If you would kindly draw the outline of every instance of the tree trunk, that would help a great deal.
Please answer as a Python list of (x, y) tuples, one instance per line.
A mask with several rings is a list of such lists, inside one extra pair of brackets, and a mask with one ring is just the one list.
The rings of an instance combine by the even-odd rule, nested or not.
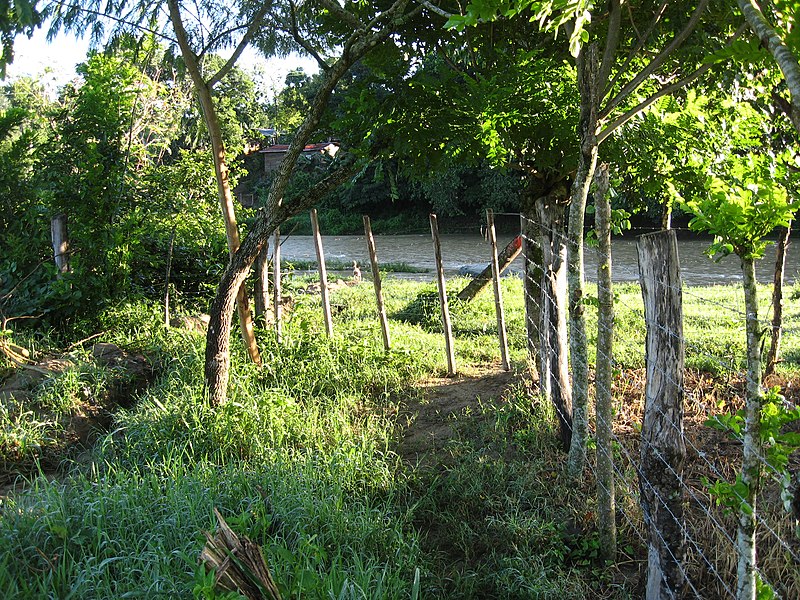
[(540, 389), (543, 397), (552, 401), (558, 417), (560, 438), (564, 452), (569, 451), (572, 434), (573, 415), (572, 392), (568, 374), (567, 339), (566, 289), (567, 253), (565, 230), (565, 216), (566, 204), (553, 194), (539, 199), (537, 203), (541, 236), (542, 267), (540, 321), (539, 329), (541, 374)]
[(797, 132), (800, 133), (800, 64), (797, 57), (781, 38), (773, 27), (767, 20), (757, 3), (753, 0), (737, 0), (737, 4), (749, 25), (764, 46), (771, 52), (785, 79), (790, 93), (790, 107), (788, 115)]
[(581, 100), (580, 133), (580, 151), (576, 176), (571, 188), (568, 234), (568, 282), (570, 338), (570, 359), (572, 370), (572, 395), (573, 405), (572, 436), (567, 469), (570, 476), (577, 477), (584, 469), (586, 444), (588, 431), (588, 358), (584, 301), (584, 257), (583, 252), (584, 222), (586, 202), (596, 166), (598, 147), (596, 134), (598, 98), (599, 93), (597, 78), (598, 66), (596, 44), (583, 48), (578, 58), (578, 84)]
[[(184, 28), (178, 0), (168, 0), (170, 17), (183, 58), (193, 82), (194, 87), (209, 134), (218, 190), (218, 196), (224, 220), (229, 253), (232, 259), (239, 247), (240, 241), (229, 181), (228, 168), (220, 123), (211, 94), (211, 89), (203, 78), (197, 58), (189, 44), (187, 34)], [(261, 365), (261, 360), (256, 341), (246, 288), (236, 289), (236, 305), (239, 317), (242, 339), (252, 362)]]
[(596, 177), (595, 208), (596, 231), (599, 243), (599, 257), (597, 275), (598, 301), (598, 314), (596, 360), (596, 389), (595, 393), (596, 413), (598, 522), (601, 551), (604, 559), (614, 562), (616, 554), (615, 499), (612, 438), (613, 434), (612, 364), (614, 309), (611, 271), (612, 267), (611, 240), (611, 209), (609, 196), (609, 175), (608, 164), (599, 166)]
[(682, 293), (675, 231), (669, 230), (639, 236), (637, 243), (640, 277), (647, 329), (646, 338), (646, 374), (645, 407), (641, 436), (640, 499), (648, 532), (648, 577), (646, 591), (647, 600), (681, 598), (685, 585), (685, 536), (682, 476), (686, 453), (683, 428), (684, 352), (682, 313)]
[[(210, 320), (207, 335), (205, 359), (205, 375), (210, 405), (216, 406), (224, 402), (226, 398), (230, 364), (229, 349), (232, 311), (235, 305), (235, 298), (238, 288), (245, 280), (251, 265), (280, 224), (290, 217), (300, 213), (316, 204), (330, 191), (354, 175), (357, 170), (357, 163), (352, 162), (327, 177), (299, 199), (287, 206), (279, 206), (273, 211), (259, 213), (251, 231), (224, 271), (214, 299), (210, 308)], [(288, 177), (280, 181), (284, 190), (288, 182)], [(273, 182), (272, 194), (276, 184)]]
[(773, 373), (779, 358), (780, 345), (782, 333), (783, 288), (786, 259), (791, 232), (791, 221), (788, 226), (782, 229), (776, 244), (776, 254), (772, 300), (773, 314), (771, 326), (771, 342), (765, 362), (765, 366), (763, 376), (764, 378)]
[[(323, 72), (317, 92), (307, 111), (305, 119), (298, 129), (274, 175), (267, 200), (266, 210), (260, 211), (249, 234), (223, 274), (210, 310), (210, 321), (207, 335), (205, 377), (211, 405), (222, 403), (226, 397), (230, 363), (229, 344), (231, 311), (234, 304), (231, 295), (236, 293), (236, 286), (242, 284), (253, 261), (275, 229), (288, 218), (313, 206), (329, 191), (353, 175), (356, 170), (354, 164), (335, 172), (313, 187), (309, 193), (286, 206), (283, 203), (284, 195), (297, 160), (316, 129), (326, 108), (331, 94), (337, 83), (350, 67), (391, 34), (401, 21), (409, 16), (402, 14), (408, 2), (400, 1), (383, 13), (384, 20), (376, 31), (369, 27), (355, 32), (343, 46), (340, 58)], [(170, 5), (177, 4), (177, 0), (170, 0)]]
[(743, 444), (743, 457), (741, 479), (747, 488), (746, 497), (741, 500), (747, 505), (747, 510), (739, 510), (737, 536), (738, 563), (737, 570), (737, 600), (754, 600), (756, 596), (756, 501), (760, 483), (760, 467), (763, 459), (760, 438), (760, 415), (763, 396), (761, 385), (761, 359), (760, 328), (758, 320), (758, 304), (754, 260), (742, 258), (742, 262), (746, 317), (747, 353), (747, 383), (745, 409), (745, 422)]

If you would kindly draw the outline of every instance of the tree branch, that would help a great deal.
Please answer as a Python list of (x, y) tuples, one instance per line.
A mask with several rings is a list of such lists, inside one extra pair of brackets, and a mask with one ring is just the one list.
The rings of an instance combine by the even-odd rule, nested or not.
[[(163, 33), (128, 20), (123, 18), (113, 16), (97, 10), (88, 9), (76, 4), (59, 4), (58, 6), (70, 9), (74, 9), (78, 11), (86, 14), (104, 18), (121, 25), (125, 25), (167, 41), (173, 43), (177, 43), (176, 39), (168, 36)], [(58, 31), (52, 27), (48, 30), (47, 37), (48, 41), (52, 41)], [(72, 28), (68, 25), (66, 25), (67, 30)]]
[(598, 76), (597, 83), (601, 90), (604, 89), (608, 81), (620, 39), (621, 19), (621, 9), (620, 0), (610, 0), (610, 7), (608, 31), (606, 38), (606, 42)]
[(696, 9), (690, 18), (683, 30), (676, 35), (670, 44), (666, 47), (645, 67), (629, 82), (625, 85), (615, 97), (610, 100), (605, 108), (600, 112), (599, 117), (601, 120), (608, 116), (614, 108), (622, 102), (646, 80), (653, 72), (663, 64), (666, 60), (693, 32), (697, 26), (703, 13), (709, 4), (709, 0), (700, 0)]
[(226, 62), (209, 80), (207, 85), (211, 88), (229, 73), (256, 32), (263, 24), (264, 17), (272, 6), (272, 0), (266, 0), (252, 18), (246, 31), (230, 58)]
[[(617, 129), (626, 123), (632, 118), (650, 106), (658, 99), (674, 92), (686, 86), (711, 69), (715, 63), (705, 63), (693, 72), (681, 79), (671, 84), (663, 86), (658, 90), (632, 108), (621, 115), (612, 122), (605, 126), (597, 136), (597, 143), (600, 144), (606, 139)], [(746, 27), (746, 25), (741, 25), (725, 44), (728, 46), (741, 35)]]
[(450, 13), (444, 10), (433, 4), (427, 0), (414, 0), (419, 4), (426, 8), (432, 12), (438, 15), (448, 19), (455, 15), (454, 13)]
[(314, 47), (300, 36), (296, 16), (296, 10), (294, 2), (290, 1), (290, 6), (291, 34), (296, 43), (299, 45), (314, 58), (323, 72), (327, 70), (329, 67), (318, 53)]
[(340, 6), (336, 0), (319, 0), (320, 4), (326, 9), (344, 21), (349, 25), (355, 29), (358, 30), (363, 28), (363, 23), (351, 13), (346, 10), (341, 6)]

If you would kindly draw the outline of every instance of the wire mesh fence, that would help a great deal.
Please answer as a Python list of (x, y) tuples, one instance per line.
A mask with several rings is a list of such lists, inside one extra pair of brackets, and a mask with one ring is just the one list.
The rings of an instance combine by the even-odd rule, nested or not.
[[(689, 336), (680, 328), (660, 332), (685, 344), (688, 366), (679, 382), (685, 413), (677, 423), (671, 414), (660, 414), (685, 447), (685, 461), (676, 469), (674, 457), (654, 453), (664, 471), (677, 483), (670, 495), (647, 476), (642, 467), (641, 436), (645, 406), (646, 362), (644, 338), (646, 330), (664, 326), (645, 315), (642, 304), (631, 294), (615, 294), (615, 303), (634, 323), (625, 323), (615, 337), (616, 350), (609, 356), (593, 351), (595, 363), (610, 362), (615, 374), (610, 392), (615, 408), (612, 431), (612, 458), (617, 504), (616, 519), (620, 528), (620, 543), (641, 544), (640, 552), (647, 552), (648, 530), (656, 535), (655, 543), (670, 552), (668, 540), (658, 539), (659, 531), (648, 528), (647, 515), (642, 511), (643, 494), (655, 500), (649, 512), (666, 512), (680, 529), (683, 542), (680, 555), (671, 555), (685, 582), (681, 587), (688, 596), (707, 598), (737, 597), (737, 514), (744, 499), (733, 485), (733, 502), (719, 494), (715, 482), (736, 482), (741, 465), (742, 437), (710, 426), (715, 417), (732, 415), (743, 406), (746, 388), (744, 331), (746, 314), (742, 301), (730, 296), (721, 301), (712, 289), (683, 287), (677, 290), (688, 299), (684, 317), (690, 331)], [(800, 598), (800, 549), (796, 534), (796, 515), (791, 509), (791, 473), (797, 469), (796, 457), (790, 456), (787, 468), (778, 468), (761, 453), (762, 485), (754, 513), (757, 530), (757, 572), (760, 594), (773, 593), (780, 598)], [(714, 321), (734, 319), (740, 323), (741, 336), (736, 340), (715, 337)], [(585, 476), (597, 479), (598, 453), (602, 450), (591, 441)], [(798, 335), (798, 314), (790, 311), (783, 331), (784, 339)], [(786, 373), (768, 378), (767, 385), (797, 386)], [(526, 290), (528, 303), (540, 303), (538, 287), (529, 281)], [(675, 493), (682, 499), (683, 515), (670, 513)], [(771, 331), (767, 310), (759, 311), (762, 331)], [(529, 235), (525, 241), (532, 247), (542, 250), (539, 238)], [(549, 230), (544, 233), (566, 245), (562, 232)], [(597, 329), (581, 341), (594, 349)], [(789, 409), (795, 406), (789, 392), (783, 401)], [(588, 312), (597, 310), (592, 297), (585, 305)], [(669, 371), (661, 371), (655, 376), (670, 377)], [(602, 265), (602, 256), (593, 261)], [(766, 447), (775, 441), (766, 439)]]

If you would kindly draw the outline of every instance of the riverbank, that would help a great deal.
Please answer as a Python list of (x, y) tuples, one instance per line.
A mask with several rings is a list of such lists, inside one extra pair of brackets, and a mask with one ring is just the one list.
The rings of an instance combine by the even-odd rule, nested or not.
[[(117, 598), (126, 595), (210, 598), (221, 597), (196, 561), (206, 532), (216, 528), (212, 510), (217, 507), (235, 530), (261, 544), (284, 598), (523, 598), (636, 597), (645, 554), (632, 525), (622, 526), (619, 565), (605, 565), (597, 557), (598, 540), (593, 520), (591, 472), (579, 486), (565, 479), (551, 406), (538, 403), (527, 372), (521, 281), (503, 280), (513, 372), (500, 371), (491, 293), (484, 293), (471, 304), (452, 304), (459, 377), (445, 378), (444, 349), (437, 308), (417, 301), (435, 290), (432, 284), (387, 280), (384, 285), (394, 349), (384, 353), (369, 283), (336, 291), (335, 337), (324, 337), (318, 296), (298, 294), (279, 346), (270, 330), (258, 329), (265, 368), (250, 366), (236, 340), (229, 403), (212, 412), (202, 398), (203, 334), (185, 329), (164, 330), (157, 304), (131, 303), (103, 314), (104, 341), (144, 354), (157, 375), (131, 408), (117, 410), (112, 426), (77, 461), (67, 458), (56, 472), (31, 480), (0, 503), (0, 591), (4, 597), (39, 598), (54, 596)], [(737, 286), (686, 289), (687, 366), (696, 374), (692, 431), (704, 432), (700, 412), (734, 405), (744, 356), (740, 293)], [(636, 410), (622, 410), (640, 396), (643, 337), (640, 293), (634, 284), (617, 288), (616, 397), (620, 407), (619, 436), (635, 438)], [(790, 289), (781, 381), (793, 390), (800, 367), (800, 294)], [(794, 571), (782, 564), (785, 590), (797, 590)], [(626, 500), (626, 514), (640, 524), (637, 505)], [(634, 470), (620, 486), (636, 490)], [(20, 334), (17, 344), (34, 347), (32, 340)], [(768, 293), (761, 289), (762, 310), (769, 304)], [(6, 418), (26, 419), (25, 411)], [(36, 352), (58, 351), (38, 345)], [(589, 332), (596, 327), (590, 310)]]

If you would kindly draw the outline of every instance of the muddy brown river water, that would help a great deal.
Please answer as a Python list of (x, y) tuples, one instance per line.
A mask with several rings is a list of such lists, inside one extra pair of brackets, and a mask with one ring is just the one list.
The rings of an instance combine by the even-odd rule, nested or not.
[[(724, 284), (740, 281), (742, 277), (738, 258), (734, 256), (725, 257), (719, 262), (712, 261), (704, 253), (710, 242), (706, 240), (679, 239), (679, 252), (683, 281), (689, 285), (703, 285)], [(427, 273), (413, 274), (393, 273), (392, 276), (425, 280), (432, 279), (435, 271), (433, 247), (429, 234), (375, 236), (379, 262), (405, 263), (415, 267), (428, 269)], [(456, 275), (465, 266), (486, 266), (490, 259), (490, 244), (479, 235), (454, 234), (441, 236), (442, 254), (446, 275)], [(370, 264), (364, 236), (322, 236), (326, 262), (349, 262), (355, 260), (362, 266)], [(635, 236), (616, 238), (613, 242), (613, 277), (615, 281), (637, 281), (638, 273)], [(282, 243), (282, 259), (287, 260), (316, 261), (316, 256), (312, 236), (291, 236)], [(786, 276), (789, 284), (800, 278), (800, 253), (795, 242), (790, 247), (787, 261)], [(771, 282), (775, 251), (770, 244), (764, 259), (757, 264), (757, 276), (760, 281)], [(585, 251), (587, 279), (596, 280), (597, 249), (588, 246)], [(514, 273), (521, 273), (522, 261), (519, 257), (510, 268)], [(510, 235), (499, 236), (498, 243), (502, 246), (512, 239)]]

